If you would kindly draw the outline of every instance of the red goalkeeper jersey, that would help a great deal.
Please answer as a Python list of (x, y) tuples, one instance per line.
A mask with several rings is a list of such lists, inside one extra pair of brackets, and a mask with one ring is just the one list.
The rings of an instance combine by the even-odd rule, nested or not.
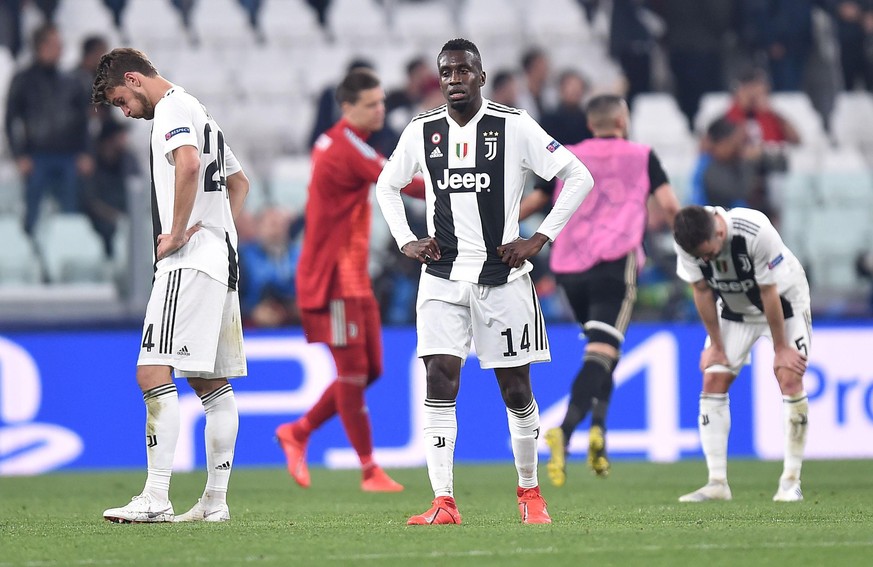
[[(367, 134), (353, 127), (343, 118), (317, 139), (312, 151), (312, 167), (305, 213), (305, 224), (303, 245), (297, 272), (298, 306), (302, 309), (325, 309), (331, 299), (368, 296), (372, 294), (372, 286), (368, 271), (368, 261), (371, 215), (370, 188), (377, 180), (385, 162), (385, 158), (365, 142)], [(423, 194), (424, 183), (419, 177), (415, 187)]]

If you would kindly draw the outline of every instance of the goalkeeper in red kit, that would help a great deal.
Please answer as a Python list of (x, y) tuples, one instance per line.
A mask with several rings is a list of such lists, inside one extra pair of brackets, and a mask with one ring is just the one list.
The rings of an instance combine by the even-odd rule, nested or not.
[[(276, 431), (276, 437), (286, 456), (289, 473), (300, 486), (309, 487), (310, 479), (306, 461), (307, 442), (312, 433), (338, 412), (347, 437), (360, 459), (362, 470), (361, 490), (373, 492), (395, 492), (404, 489), (374, 462), (371, 426), (363, 391), (382, 374), (382, 345), (380, 316), (368, 271), (368, 259), (371, 217), (370, 188), (377, 180), (386, 159), (365, 142), (369, 136), (383, 127), (385, 116), (385, 95), (377, 76), (371, 70), (357, 69), (349, 73), (336, 89), (336, 98), (342, 109), (342, 118), (315, 142), (312, 152), (312, 169), (305, 215), (304, 241), (297, 272), (297, 292), (302, 324), (307, 341), (325, 343), (332, 352), (338, 376), (305, 415), (293, 422), (280, 425)], [(424, 182), (419, 178), (405, 190), (423, 198)]]

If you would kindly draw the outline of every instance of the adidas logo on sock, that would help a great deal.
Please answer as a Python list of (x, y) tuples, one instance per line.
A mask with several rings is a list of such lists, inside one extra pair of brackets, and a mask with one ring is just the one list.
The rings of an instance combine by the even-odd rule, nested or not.
[(443, 157), (443, 155), (439, 147), (435, 147), (433, 151), (430, 153), (429, 157), (432, 158), (438, 158)]
[(231, 465), (230, 461), (227, 461), (215, 467), (215, 470), (229, 470), (231, 469)]
[(185, 356), (190, 356), (190, 352), (188, 350), (186, 345), (185, 345), (180, 349), (178, 350), (176, 354), (178, 355)]

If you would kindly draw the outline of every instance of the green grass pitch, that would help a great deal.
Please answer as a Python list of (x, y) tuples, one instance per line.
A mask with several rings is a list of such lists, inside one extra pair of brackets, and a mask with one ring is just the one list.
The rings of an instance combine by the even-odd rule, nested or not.
[[(616, 461), (609, 479), (594, 478), (581, 461), (570, 462), (568, 484), (560, 489), (549, 486), (541, 465), (542, 486), (554, 523), (547, 526), (522, 526), (515, 501), (516, 474), (511, 463), (455, 467), (456, 498), (464, 520), (461, 526), (405, 526), (407, 516), (426, 510), (432, 498), (426, 471), (417, 469), (390, 471), (407, 489), (399, 494), (364, 494), (358, 489), (359, 472), (312, 469), (312, 488), (306, 491), (294, 485), (283, 469), (241, 469), (234, 471), (229, 500), (233, 521), (225, 524), (114, 525), (102, 520), (102, 509), (123, 504), (143, 486), (144, 472), (51, 474), (46, 476), (0, 478), (0, 567), (186, 565), (453, 565), (694, 566), (698, 567), (762, 565), (873, 566), (873, 461), (810, 461), (804, 465), (803, 503), (772, 503), (782, 463), (732, 460), (729, 470), (734, 501), (680, 505), (676, 497), (699, 487), (705, 480), (705, 465), (699, 461), (664, 464)], [(175, 474), (170, 495), (178, 514), (196, 502), (205, 480), (204, 473)]]

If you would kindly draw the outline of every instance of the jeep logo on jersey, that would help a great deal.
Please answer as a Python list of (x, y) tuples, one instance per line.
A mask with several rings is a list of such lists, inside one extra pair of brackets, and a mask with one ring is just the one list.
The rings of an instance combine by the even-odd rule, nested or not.
[(483, 190), (490, 191), (491, 176), (487, 173), (479, 172), (472, 168), (460, 168), (456, 169), (445, 169), (443, 179), (435, 181), (437, 186), (440, 190), (448, 190), (451, 192), (480, 192)]
[(706, 281), (710, 287), (721, 292), (726, 292), (735, 293), (746, 292), (755, 287), (755, 281), (751, 279), (728, 281), (717, 281), (713, 278), (711, 278)]
[(498, 146), (497, 145), (499, 132), (493, 131), (487, 131), (483, 133), (486, 150), (485, 158), (490, 161), (494, 160), (497, 155)]

